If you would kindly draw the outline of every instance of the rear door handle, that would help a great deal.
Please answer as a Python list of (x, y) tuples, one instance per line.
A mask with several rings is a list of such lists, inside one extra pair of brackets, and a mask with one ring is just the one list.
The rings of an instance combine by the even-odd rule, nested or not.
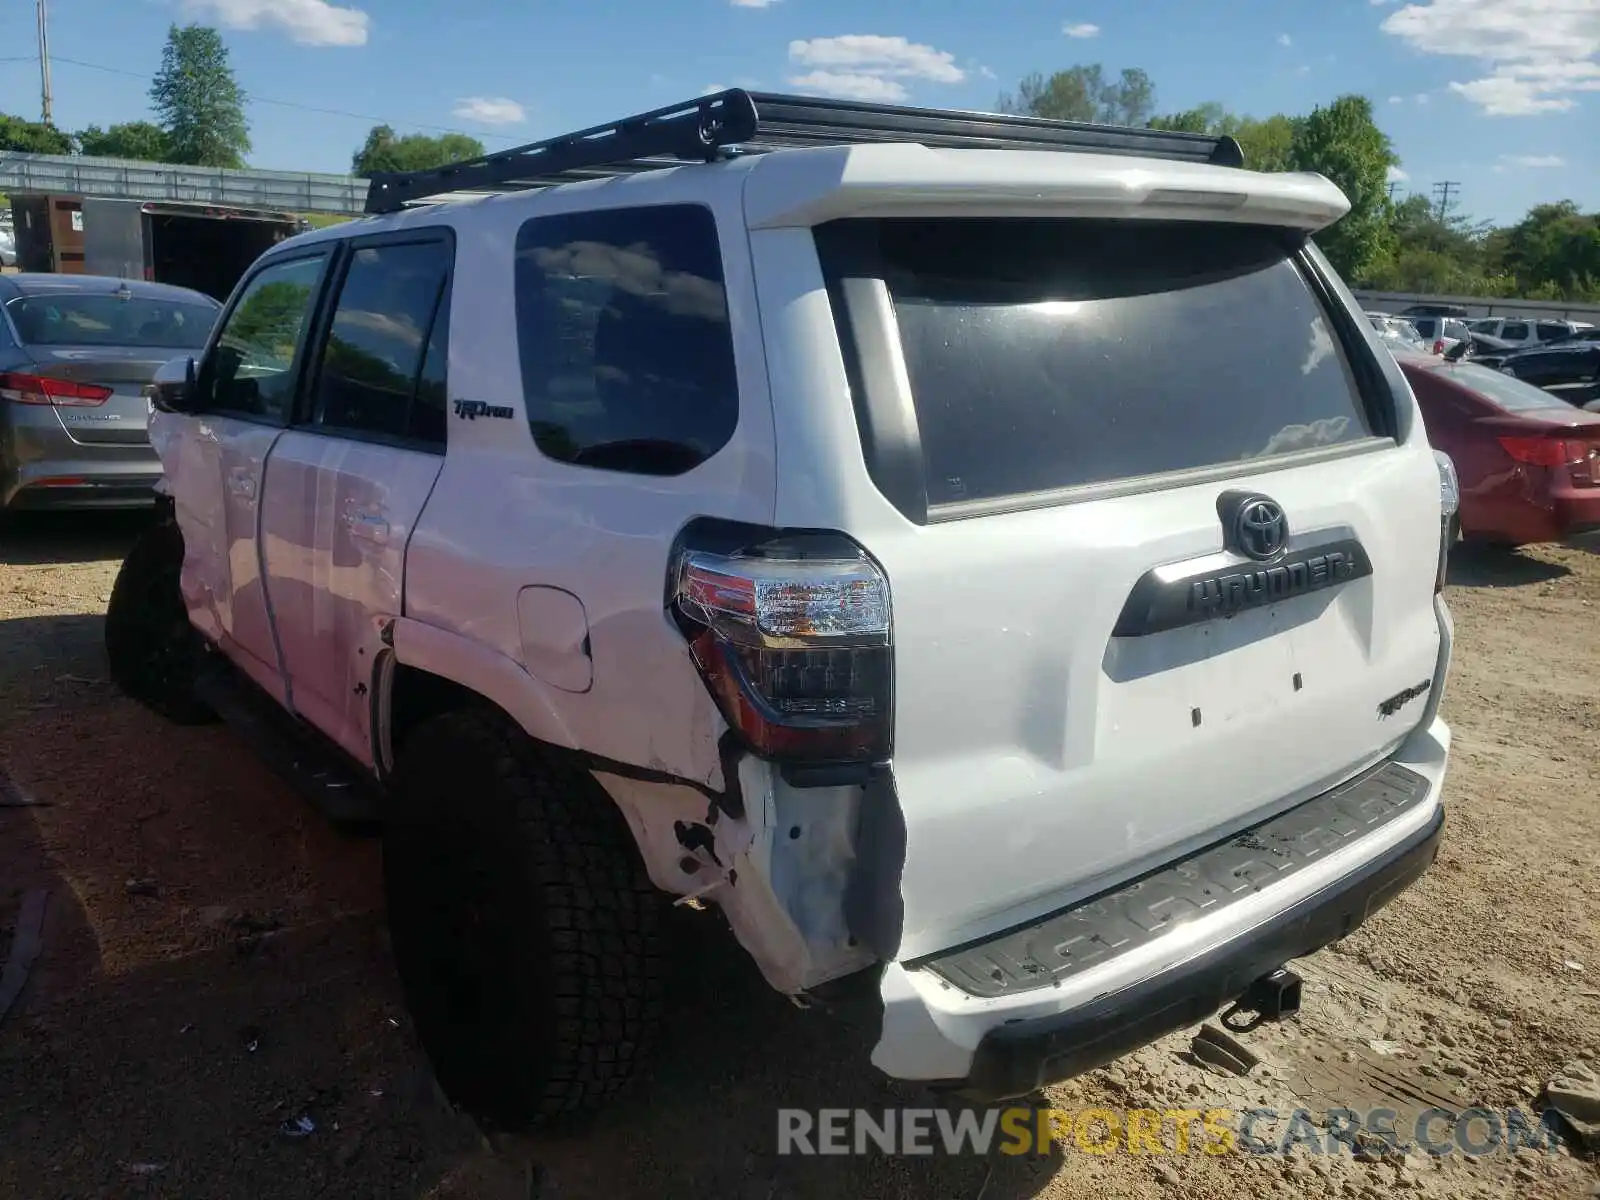
[(357, 512), (347, 516), (347, 523), (353, 536), (380, 545), (386, 545), (389, 534), (389, 523), (378, 514)]

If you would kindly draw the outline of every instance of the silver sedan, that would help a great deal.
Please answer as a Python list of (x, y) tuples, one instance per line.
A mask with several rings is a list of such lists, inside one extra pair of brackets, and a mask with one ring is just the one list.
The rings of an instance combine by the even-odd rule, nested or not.
[(148, 407), (142, 388), (165, 362), (188, 354), (199, 355), (221, 309), (216, 301), (198, 292), (174, 286), (87, 275), (15, 274), (0, 276), (0, 510), (139, 507), (151, 503), (162, 469), (147, 436)]

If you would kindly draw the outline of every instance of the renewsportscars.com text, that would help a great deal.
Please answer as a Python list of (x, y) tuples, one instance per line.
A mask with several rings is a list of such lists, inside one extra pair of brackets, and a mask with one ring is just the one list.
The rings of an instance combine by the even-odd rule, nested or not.
[(1523, 1148), (1552, 1152), (1559, 1145), (1555, 1129), (1521, 1109), (1470, 1108), (1457, 1112), (1435, 1107), (1407, 1120), (1393, 1109), (1329, 1109), (1319, 1123), (1308, 1110), (1244, 1109), (1063, 1109), (1016, 1106), (1000, 1109), (779, 1109), (776, 1146), (779, 1155), (986, 1155), (993, 1149), (1008, 1155), (1064, 1153), (1170, 1155), (1285, 1155), (1294, 1150), (1329, 1155), (1353, 1153), (1359, 1144), (1376, 1142), (1402, 1154), (1414, 1149), (1430, 1155), (1514, 1153)]

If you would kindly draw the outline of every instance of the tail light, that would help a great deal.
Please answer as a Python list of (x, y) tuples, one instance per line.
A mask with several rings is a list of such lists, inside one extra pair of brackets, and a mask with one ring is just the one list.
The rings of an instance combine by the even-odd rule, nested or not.
[(0, 373), (0, 398), (16, 403), (49, 406), (99, 406), (114, 394), (111, 388), (64, 379), (14, 373)]
[(1436, 355), (1442, 355), (1445, 349), (1445, 344), (1443, 338), (1435, 338), (1432, 349), (1432, 353)]
[(725, 719), (755, 753), (769, 759), (806, 764), (868, 762), (888, 759), (892, 748), (892, 660), (890, 599), (887, 578), (856, 544), (837, 535), (781, 536), (725, 554), (686, 548), (677, 561), (672, 603), (696, 663)]
[(1557, 470), (1566, 468), (1572, 485), (1580, 487), (1600, 486), (1600, 441), (1557, 437), (1522, 437), (1504, 436), (1497, 439), (1500, 445), (1513, 460), (1524, 464)]
[(1451, 458), (1442, 451), (1434, 450), (1434, 455), (1440, 479), (1441, 517), (1440, 546), (1436, 577), (1435, 592), (1442, 592), (1446, 582), (1449, 553), (1458, 535), (1460, 527), (1459, 517), (1460, 499), (1459, 480)]

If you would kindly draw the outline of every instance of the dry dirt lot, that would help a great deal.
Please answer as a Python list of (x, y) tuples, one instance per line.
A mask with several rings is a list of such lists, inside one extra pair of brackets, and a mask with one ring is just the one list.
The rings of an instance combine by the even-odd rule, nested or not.
[[(1074, 1149), (1048, 1158), (800, 1159), (775, 1156), (777, 1106), (881, 1107), (897, 1100), (864, 1066), (871, 1024), (837, 1014), (795, 1011), (693, 915), (672, 1000), (673, 1035), (631, 1103), (586, 1130), (493, 1154), (437, 1098), (410, 1034), (385, 944), (376, 844), (334, 833), (246, 755), (225, 728), (174, 729), (114, 693), (104, 679), (100, 613), (137, 522), (102, 518), (41, 523), (0, 536), (0, 765), (15, 783), (0, 799), (0, 955), (11, 942), (25, 892), (49, 889), (42, 950), (22, 999), (0, 1027), (0, 1197), (556, 1197), (905, 1198), (1377, 1196), (1398, 1187), (1431, 1197), (1594, 1195), (1597, 1167), (1564, 1153), (1406, 1159), (1092, 1156)], [(1445, 707), (1457, 735), (1445, 849), (1426, 879), (1349, 940), (1305, 963), (1307, 1002), (1300, 1019), (1246, 1035), (1268, 1062), (1245, 1080), (1198, 1065), (1180, 1035), (1052, 1093), (1056, 1105), (1271, 1108), (1529, 1106), (1548, 1074), (1570, 1060), (1600, 1058), (1600, 556), (1580, 548), (1543, 548), (1504, 558), (1458, 557), (1450, 597), (1458, 624), (1458, 656)], [(314, 1131), (292, 1139), (283, 1126), (305, 1115)]]

